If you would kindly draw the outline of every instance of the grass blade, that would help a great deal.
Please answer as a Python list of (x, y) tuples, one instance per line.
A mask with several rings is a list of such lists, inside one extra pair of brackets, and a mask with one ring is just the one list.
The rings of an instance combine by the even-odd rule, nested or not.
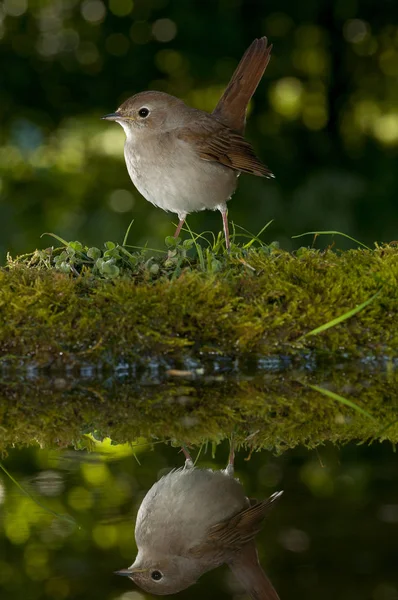
[(303, 335), (299, 339), (299, 341), (307, 337), (312, 335), (316, 335), (348, 319), (356, 314), (365, 308), (375, 300), (379, 296), (383, 289), (381, 289), (367, 300), (361, 304), (336, 318), (316, 328)]
[(186, 221), (185, 220), (185, 225), (192, 239), (198, 256), (200, 266), (203, 272), (205, 272), (205, 264), (202, 249), (200, 245), (198, 244), (196, 240), (197, 240), (199, 236), (195, 234), (194, 233), (191, 229)]
[(130, 248), (135, 249), (142, 251), (144, 250), (147, 251), (151, 251), (163, 254), (167, 254), (167, 251), (159, 249), (153, 248), (146, 246), (138, 246), (127, 244), (122, 245), (126, 248)]
[(320, 393), (325, 396), (342, 404), (351, 408), (357, 412), (365, 416), (375, 422), (378, 420), (370, 414), (370, 413), (363, 409), (353, 402), (329, 390), (316, 385), (306, 384), (310, 388)]
[(28, 491), (23, 488), (0, 462), (0, 468), (9, 478), (20, 491), (24, 495), (26, 496), (42, 509), (55, 517), (73, 524), (76, 525), (76, 521), (71, 516), (59, 514), (52, 510), (42, 504), (31, 495)]
[(248, 243), (243, 246), (244, 249), (246, 249), (250, 248), (255, 241), (258, 241), (261, 245), (262, 243), (260, 237), (265, 230), (272, 224), (274, 220), (272, 219), (265, 225), (263, 227), (258, 233), (258, 234), (253, 236), (253, 237)]
[(44, 232), (46, 233), (41, 234), (40, 238), (41, 238), (47, 235), (48, 236), (52, 237), (62, 243), (63, 245), (68, 246), (69, 244), (67, 241), (55, 234), (48, 232)]
[(352, 237), (344, 233), (336, 231), (330, 230), (332, 231), (315, 231), (303, 233), (298, 235), (292, 236), (292, 239), (296, 239), (307, 235), (338, 235), (346, 238), (352, 241), (369, 250), (372, 250), (368, 246)]
[(127, 240), (130, 232), (130, 230), (134, 222), (134, 219), (132, 219), (126, 231), (123, 241), (122, 246), (125, 246), (127, 244)]
[(374, 434), (373, 439), (374, 440), (380, 439), (385, 433), (385, 432), (397, 423), (398, 423), (398, 419), (394, 419), (396, 420), (392, 421), (385, 426)]

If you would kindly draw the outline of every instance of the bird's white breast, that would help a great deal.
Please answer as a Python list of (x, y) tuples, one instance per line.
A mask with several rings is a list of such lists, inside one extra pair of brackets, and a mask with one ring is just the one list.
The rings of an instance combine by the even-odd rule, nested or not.
[(128, 171), (131, 178), (138, 191), (151, 203), (165, 210), (184, 216), (189, 213), (206, 209), (216, 209), (230, 198), (236, 186), (236, 172), (215, 162), (207, 161), (200, 158), (194, 149), (186, 142), (179, 139), (171, 131), (160, 134), (144, 131), (135, 136), (125, 128), (127, 135), (125, 146), (125, 158)]

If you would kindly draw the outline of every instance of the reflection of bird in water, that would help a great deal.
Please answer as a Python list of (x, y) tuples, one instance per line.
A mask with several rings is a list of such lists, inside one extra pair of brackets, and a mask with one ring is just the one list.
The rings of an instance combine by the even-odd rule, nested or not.
[(279, 600), (276, 591), (260, 566), (254, 539), (261, 528), (262, 522), (269, 510), (283, 492), (277, 492), (263, 502), (250, 501), (245, 495), (242, 485), (234, 476), (234, 452), (232, 446), (226, 470), (196, 469), (187, 450), (183, 448), (186, 459), (184, 467), (172, 471), (155, 483), (145, 497), (138, 511), (135, 532), (138, 554), (132, 566), (116, 573), (130, 577), (139, 587), (152, 594), (163, 595), (179, 592), (193, 584), (204, 573), (226, 563), (254, 600)]

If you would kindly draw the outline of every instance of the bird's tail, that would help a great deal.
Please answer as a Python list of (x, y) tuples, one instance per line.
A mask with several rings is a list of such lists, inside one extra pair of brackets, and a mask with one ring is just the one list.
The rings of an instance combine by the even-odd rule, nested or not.
[(267, 46), (267, 37), (254, 40), (243, 56), (230, 81), (224, 93), (213, 112), (214, 116), (223, 123), (233, 129), (241, 133), (244, 131), (247, 106), (258, 85), (269, 62), (271, 53), (272, 45)]
[(254, 541), (244, 546), (229, 564), (229, 566), (237, 579), (244, 587), (246, 591), (253, 600), (280, 600), (278, 595), (271, 582), (264, 572), (259, 562), (256, 547)]

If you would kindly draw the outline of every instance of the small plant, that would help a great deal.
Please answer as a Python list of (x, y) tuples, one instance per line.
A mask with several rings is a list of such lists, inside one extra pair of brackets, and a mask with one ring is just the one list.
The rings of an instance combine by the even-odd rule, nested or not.
[[(166, 250), (158, 250), (145, 247), (137, 247), (126, 244), (130, 226), (121, 245), (108, 240), (102, 248), (85, 246), (81, 241), (67, 241), (52, 233), (47, 234), (62, 244), (57, 247), (51, 247), (20, 256), (15, 259), (8, 257), (8, 267), (12, 268), (21, 265), (31, 268), (53, 270), (74, 276), (90, 273), (96, 278), (101, 279), (114, 280), (120, 277), (138, 277), (149, 280), (155, 280), (159, 278), (176, 279), (185, 271), (196, 271), (211, 274), (230, 269), (237, 265), (244, 265), (251, 269), (246, 259), (253, 249), (262, 253), (269, 254), (278, 249), (278, 242), (266, 246), (259, 237), (268, 225), (257, 234), (253, 235), (243, 230), (239, 235), (233, 225), (232, 250), (228, 253), (221, 233), (216, 237), (212, 234), (212, 240), (207, 239), (204, 234), (197, 234), (186, 228), (191, 237), (184, 240), (170, 236), (165, 239)], [(250, 240), (241, 245), (235, 243), (238, 236)]]

